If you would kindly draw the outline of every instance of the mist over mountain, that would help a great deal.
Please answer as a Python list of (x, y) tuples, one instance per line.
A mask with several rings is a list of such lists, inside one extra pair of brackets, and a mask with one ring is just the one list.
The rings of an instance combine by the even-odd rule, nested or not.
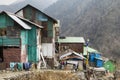
[(0, 5), (0, 11), (4, 11), (2, 10), (6, 11), (13, 12), (13, 13), (17, 11), (23, 7), (28, 4), (30, 4), (36, 7), (40, 10), (42, 10), (53, 4), (56, 0), (17, 0), (17, 1), (9, 5)]
[(111, 57), (115, 57), (115, 58), (120, 56), (120, 42), (119, 44), (120, 38), (120, 0), (60, 0), (58, 1), (45, 10), (48, 14), (52, 16), (61, 21), (61, 35), (64, 36), (82, 36), (86, 38), (84, 39), (90, 39), (89, 46), (91, 46), (96, 49), (103, 53), (103, 55)]

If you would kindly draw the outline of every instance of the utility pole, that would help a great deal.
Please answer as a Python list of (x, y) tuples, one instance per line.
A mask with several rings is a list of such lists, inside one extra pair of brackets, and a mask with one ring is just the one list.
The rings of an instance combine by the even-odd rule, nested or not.
[(88, 67), (89, 64), (89, 60), (88, 62), (89, 57), (88, 48), (89, 43), (89, 39), (88, 38), (86, 43), (87, 53), (87, 57), (86, 64)]

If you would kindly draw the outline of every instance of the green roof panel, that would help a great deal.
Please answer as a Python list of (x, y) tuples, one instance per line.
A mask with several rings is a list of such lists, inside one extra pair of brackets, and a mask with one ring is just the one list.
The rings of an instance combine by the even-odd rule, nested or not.
[(66, 37), (64, 38), (58, 38), (58, 42), (61, 43), (85, 43), (85, 41), (83, 37)]

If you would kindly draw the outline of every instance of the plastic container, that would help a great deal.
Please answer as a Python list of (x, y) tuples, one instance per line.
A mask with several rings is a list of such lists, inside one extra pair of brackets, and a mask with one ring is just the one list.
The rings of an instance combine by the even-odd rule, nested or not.
[(23, 67), (25, 70), (29, 70), (30, 68), (30, 63), (28, 61), (27, 63), (23, 63)]
[(89, 58), (90, 63), (91, 62), (95, 62), (95, 53), (90, 53)]
[(96, 67), (103, 67), (103, 60), (99, 59), (95, 59), (96, 61)]
[(23, 63), (18, 63), (18, 70), (23, 70)]
[(95, 57), (97, 58), (101, 58), (101, 54), (95, 53)]

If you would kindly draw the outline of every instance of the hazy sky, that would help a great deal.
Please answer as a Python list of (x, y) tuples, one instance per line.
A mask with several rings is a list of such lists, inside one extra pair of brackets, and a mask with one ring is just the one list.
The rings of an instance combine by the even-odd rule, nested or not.
[[(18, 0), (0, 0), (0, 5), (8, 5)], [(50, 0), (50, 1), (53, 1), (53, 2), (58, 0)], [(21, 1), (19, 0), (19, 1)], [(49, 0), (48, 0), (49, 1)]]
[(7, 5), (13, 3), (14, 1), (18, 1), (16, 0), (0, 0), (0, 5)]

